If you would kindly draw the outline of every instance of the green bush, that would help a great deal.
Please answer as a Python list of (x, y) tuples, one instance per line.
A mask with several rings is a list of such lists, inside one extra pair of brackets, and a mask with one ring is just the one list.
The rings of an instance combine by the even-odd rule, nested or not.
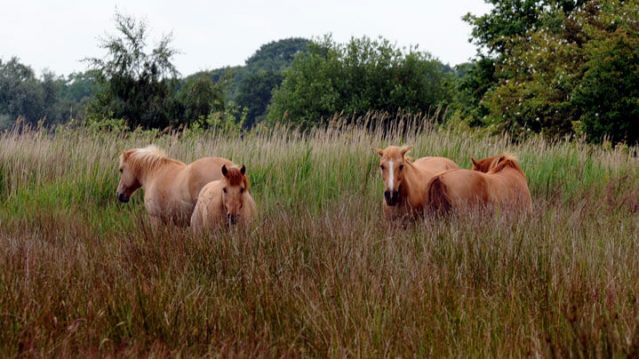
[(283, 121), (288, 123), (310, 127), (328, 119), (336, 113), (362, 114), (372, 110), (384, 111), (392, 113), (400, 110), (411, 112), (425, 112), (450, 102), (450, 94), (449, 83), (453, 76), (445, 71), (445, 66), (428, 54), (412, 48), (407, 51), (402, 51), (385, 39), (373, 40), (366, 37), (358, 39), (354, 38), (347, 44), (337, 44), (329, 36), (320, 41), (310, 44), (308, 52), (300, 54), (293, 63), (290, 69), (286, 71), (282, 85), (274, 91), (273, 98), (268, 113), (268, 119), (273, 122)]

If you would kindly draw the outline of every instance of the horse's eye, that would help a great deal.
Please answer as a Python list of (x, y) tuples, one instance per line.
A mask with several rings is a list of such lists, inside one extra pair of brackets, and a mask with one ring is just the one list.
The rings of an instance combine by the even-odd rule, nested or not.
[(223, 188), (223, 192), (226, 193), (227, 193), (227, 188)]
[(400, 164), (399, 169), (400, 171), (403, 170), (404, 166), (403, 164)]
[(244, 193), (245, 189), (244, 188), (240, 188), (240, 193)]
[(119, 170), (120, 173), (123, 173), (123, 169), (121, 167)]
[(385, 166), (384, 168), (384, 165), (380, 165), (380, 169), (383, 170), (384, 170)]

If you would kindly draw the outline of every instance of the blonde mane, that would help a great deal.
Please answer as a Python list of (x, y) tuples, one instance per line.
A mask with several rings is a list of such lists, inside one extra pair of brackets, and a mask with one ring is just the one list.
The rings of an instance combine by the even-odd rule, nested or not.
[(137, 169), (153, 170), (167, 163), (182, 163), (182, 162), (169, 158), (165, 153), (165, 152), (155, 145), (150, 145), (143, 148), (137, 148), (124, 151), (120, 157), (121, 162), (126, 161), (134, 168)]

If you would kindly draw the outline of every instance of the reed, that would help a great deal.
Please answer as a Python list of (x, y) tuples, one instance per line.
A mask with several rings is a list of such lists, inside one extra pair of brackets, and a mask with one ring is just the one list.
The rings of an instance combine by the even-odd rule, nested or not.
[[(423, 118), (407, 120), (407, 128), (366, 130), (367, 124), (343, 125), (337, 117), (330, 127), (302, 133), (283, 128), (255, 130), (242, 136), (200, 132), (161, 135), (155, 132), (103, 133), (61, 127), (54, 133), (37, 130), (13, 131), (0, 136), (0, 356), (201, 356), (294, 357), (567, 356), (634, 356), (639, 350), (639, 268), (636, 264), (639, 228), (639, 165), (636, 148), (605, 149), (577, 142), (550, 142), (537, 138), (515, 145), (506, 137), (483, 137), (427, 127), (416, 135), (412, 130)], [(516, 153), (527, 175), (534, 203), (534, 215), (514, 221), (499, 215), (487, 218), (472, 214), (439, 220), (426, 219), (405, 228), (388, 229), (381, 219), (382, 185), (373, 148), (392, 144), (414, 143), (413, 156), (441, 155), (469, 168), (471, 157), (479, 158), (503, 152)], [(155, 143), (171, 156), (187, 162), (202, 156), (218, 155), (246, 165), (260, 214), (256, 224), (246, 230), (217, 232), (204, 236), (192, 235), (188, 229), (149, 227), (139, 193), (126, 206), (116, 202), (117, 157), (123, 149)]]

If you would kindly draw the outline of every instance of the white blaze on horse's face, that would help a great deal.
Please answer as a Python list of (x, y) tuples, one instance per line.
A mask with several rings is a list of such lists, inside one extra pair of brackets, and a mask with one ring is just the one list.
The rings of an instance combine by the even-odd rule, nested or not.
[(129, 201), (130, 197), (134, 191), (141, 187), (141, 185), (136, 176), (130, 165), (127, 163), (126, 159), (130, 156), (130, 152), (125, 152), (120, 156), (119, 167), (120, 176), (120, 180), (118, 185), (116, 194), (119, 201), (125, 203)]
[(384, 197), (387, 205), (392, 206), (396, 205), (400, 199), (400, 189), (404, 176), (405, 161), (406, 163), (405, 155), (410, 149), (410, 147), (404, 147), (390, 146), (383, 150), (377, 150), (377, 152), (380, 157), (380, 168), (384, 181)]

